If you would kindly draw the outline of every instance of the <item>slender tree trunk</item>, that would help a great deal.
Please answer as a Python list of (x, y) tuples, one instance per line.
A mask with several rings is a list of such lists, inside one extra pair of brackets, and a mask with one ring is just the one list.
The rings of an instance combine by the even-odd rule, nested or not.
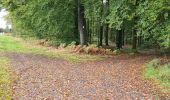
[[(132, 49), (136, 50), (137, 48), (137, 28), (135, 27), (133, 31), (133, 38)], [(137, 24), (138, 18), (137, 14), (135, 14), (134, 21), (134, 26), (138, 25)], [(137, 7), (139, 4), (139, 0), (136, 0), (135, 3), (135, 7), (136, 5), (135, 9), (137, 9)]]
[(134, 29), (133, 34), (133, 38), (132, 49), (136, 50), (137, 48), (137, 31), (138, 30)]
[[(75, 15), (75, 24), (74, 35), (77, 40), (79, 39), (79, 35), (78, 24), (78, 19), (77, 21), (78, 17), (78, 5), (76, 5), (76, 7), (74, 11)], [(78, 2), (77, 1), (77, 3), (78, 3)]]
[(91, 45), (92, 40), (91, 42), (92, 37), (91, 24), (91, 20), (89, 20), (89, 42)]
[(103, 42), (102, 44), (103, 36), (103, 25), (101, 25), (100, 28), (100, 41), (99, 46), (102, 46)]
[(116, 45), (117, 49), (121, 49), (122, 47), (122, 30), (117, 30), (116, 37)]
[(86, 19), (86, 31), (88, 39), (87, 41), (90, 43), (90, 34), (89, 27), (90, 23), (89, 25), (89, 19)]
[(80, 43), (83, 47), (83, 45), (87, 45), (87, 37), (86, 26), (86, 22), (84, 16), (84, 7), (81, 3), (81, 0), (78, 0), (78, 26), (80, 37)]
[[(137, 29), (135, 27), (133, 30), (133, 38), (132, 49), (136, 50), (137, 48)], [(138, 25), (137, 24), (138, 18), (137, 16), (135, 17), (134, 18), (134, 26)]]
[[(95, 24), (94, 20), (94, 16), (92, 16), (92, 20), (93, 18), (92, 23), (92, 33), (93, 33), (92, 35), (94, 38), (95, 34), (95, 27), (94, 29)], [(92, 40), (94, 41), (93, 38)]]
[[(106, 21), (105, 28), (106, 26), (105, 31), (105, 45), (107, 45), (108, 47), (109, 43), (108, 44), (109, 36), (108, 38), (109, 30), (109, 25)], [(109, 0), (105, 0), (107, 1), (105, 6), (105, 10), (106, 12), (105, 19), (109, 14)]]
[(125, 36), (124, 29), (122, 29), (122, 46), (126, 45), (125, 44)]
[(108, 33), (109, 29), (109, 25), (107, 24), (106, 23), (105, 34), (105, 45), (108, 46), (109, 45), (108, 41), (109, 39), (108, 35), (109, 31)]
[(103, 0), (100, 1), (102, 2), (100, 16), (101, 16), (100, 23), (100, 31), (99, 42), (99, 46), (102, 46), (103, 44), (103, 28), (104, 30), (103, 25), (103, 20), (102, 22), (103, 18)]

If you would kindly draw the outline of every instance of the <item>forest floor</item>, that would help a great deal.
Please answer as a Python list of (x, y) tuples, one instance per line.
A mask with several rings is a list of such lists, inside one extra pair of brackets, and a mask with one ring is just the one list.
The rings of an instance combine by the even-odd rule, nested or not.
[[(155, 86), (149, 81), (145, 80), (143, 76), (144, 64), (154, 58), (152, 55), (117, 55), (107, 58), (101, 60), (96, 57), (84, 56), (85, 58), (78, 56), (75, 58), (69, 56), (75, 56), (70, 54), (67, 58), (76, 60), (81, 59), (88, 59), (90, 60), (84, 60), (78, 63), (72, 63), (68, 60), (62, 55), (59, 56), (57, 52), (57, 57), (51, 57), (44, 55), (45, 51), (42, 51), (43, 55), (39, 53), (43, 50), (36, 48), (40, 51), (35, 53), (35, 49), (31, 49), (32, 51), (28, 53), (30, 51), (30, 47), (26, 49), (20, 46), (19, 42), (13, 42), (16, 40), (10, 40), (13, 39), (8, 37), (2, 38), (0, 42), (3, 47), (0, 47), (6, 58), (10, 60), (11, 69), (17, 77), (12, 85), (12, 99), (15, 100), (153, 100), (157, 99), (164, 100), (169, 100), (170, 93), (165, 94), (161, 92), (159, 88)], [(13, 45), (17, 45), (17, 49), (8, 45), (12, 43)], [(21, 52), (16, 52), (17, 50), (19, 47)], [(8, 42), (4, 42), (3, 39), (8, 40)], [(96, 59), (98, 60), (92, 60), (89, 59)]]

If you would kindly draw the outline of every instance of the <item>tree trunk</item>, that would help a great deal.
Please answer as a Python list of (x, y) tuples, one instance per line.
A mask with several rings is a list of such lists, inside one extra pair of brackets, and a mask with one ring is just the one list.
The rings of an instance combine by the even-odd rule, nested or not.
[[(134, 27), (133, 32), (133, 38), (132, 49), (136, 50), (137, 48), (137, 29), (138, 28)], [(138, 25), (137, 24), (138, 18), (137, 14), (135, 14), (134, 21), (134, 26)], [(135, 7), (136, 5), (135, 9), (137, 9), (137, 7), (139, 4), (139, 0), (136, 0), (135, 3)]]
[(103, 42), (102, 44), (103, 36), (103, 25), (101, 25), (100, 28), (100, 37), (99, 42), (99, 46), (102, 46)]
[(86, 31), (88, 39), (87, 41), (90, 43), (90, 31), (89, 27), (90, 23), (89, 25), (89, 19), (86, 19)]
[(80, 0), (78, 0), (78, 26), (80, 37), (80, 43), (83, 47), (83, 45), (87, 45), (87, 37), (86, 26), (86, 22), (84, 16), (84, 6), (82, 5)]
[(137, 48), (137, 33), (136, 29), (134, 29), (133, 34), (133, 38), (132, 49), (136, 50)]
[(116, 37), (116, 45), (117, 49), (121, 49), (122, 47), (122, 30), (117, 30)]
[(110, 25), (106, 24), (105, 33), (105, 45), (108, 46), (109, 45), (108, 40), (109, 40), (108, 36), (109, 30), (109, 26)]
[[(133, 38), (132, 49), (135, 49), (136, 51), (137, 47), (137, 29), (135, 27), (133, 30)], [(138, 18), (136, 15), (134, 18), (134, 26), (138, 25), (137, 24)]]
[(126, 30), (122, 29), (122, 46), (126, 45), (125, 44), (125, 32), (124, 31)]
[(103, 20), (102, 22), (103, 18), (103, 0), (100, 1), (102, 2), (100, 16), (101, 16), (100, 23), (100, 28), (99, 41), (99, 45), (97, 46), (102, 46), (103, 44), (103, 30), (104, 32), (103, 27), (104, 29), (103, 24)]
[[(105, 45), (107, 45), (108, 47), (109, 43), (108, 44), (109, 36), (108, 38), (109, 30), (109, 25), (106, 21), (105, 24), (106, 22), (105, 27), (106, 27), (105, 30)], [(109, 0), (106, 0), (105, 11), (106, 11), (105, 18), (109, 15)]]
[(74, 35), (77, 40), (78, 40), (79, 36), (78, 23), (78, 5), (76, 5), (76, 7), (74, 11), (75, 17), (74, 21), (75, 19), (75, 22)]
[(91, 21), (89, 19), (89, 25), (87, 26), (89, 26), (88, 30), (89, 28), (89, 34), (88, 32), (89, 35), (89, 39), (88, 37), (89, 40), (90, 45), (91, 43), (91, 32), (92, 34), (91, 30), (90, 26), (91, 28)]

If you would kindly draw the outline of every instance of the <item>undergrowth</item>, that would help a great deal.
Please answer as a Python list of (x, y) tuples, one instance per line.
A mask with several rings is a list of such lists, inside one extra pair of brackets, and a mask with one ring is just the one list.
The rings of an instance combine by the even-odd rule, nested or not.
[(159, 85), (162, 89), (161, 88), (162, 92), (170, 92), (170, 62), (162, 65), (163, 64), (161, 64), (159, 59), (155, 59), (153, 60), (147, 64), (146, 63), (145, 76), (146, 78), (152, 80), (156, 83), (159, 84)]
[(0, 36), (0, 52), (11, 53), (22, 53), (38, 55), (44, 55), (49, 57), (65, 59), (65, 60), (76, 63), (79, 62), (89, 61), (100, 60), (104, 58), (103, 56), (94, 55), (82, 54), (84, 55), (74, 53), (69, 50), (71, 49), (65, 49), (59, 50), (53, 47), (47, 47), (39, 45), (37, 40), (31, 39), (24, 40), (20, 38), (16, 38), (11, 36)]

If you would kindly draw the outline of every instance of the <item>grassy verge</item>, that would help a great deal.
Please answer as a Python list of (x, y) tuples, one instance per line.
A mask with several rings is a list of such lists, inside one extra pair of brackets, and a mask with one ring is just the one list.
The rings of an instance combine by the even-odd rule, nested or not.
[(9, 36), (0, 36), (0, 52), (21, 52), (26, 50), (26, 48), (22, 45), (18, 42), (20, 41), (15, 41), (14, 38), (13, 38)]
[(164, 64), (165, 65), (160, 65), (160, 61), (157, 59), (155, 59), (153, 60), (147, 64), (146, 63), (145, 78), (152, 80), (155, 84), (156, 82), (160, 87), (162, 91), (162, 92), (169, 93), (170, 93), (170, 63)]
[(11, 36), (0, 36), (0, 52), (6, 52), (23, 53), (36, 54), (48, 56), (48, 57), (61, 58), (71, 62), (77, 63), (78, 62), (89, 61), (100, 60), (104, 58), (101, 56), (84, 55), (77, 54), (73, 53), (70, 53), (67, 49), (63, 50), (58, 50), (54, 48), (50, 48), (49, 46), (49, 48), (38, 45), (32, 41), (35, 41), (30, 39), (30, 41), (25, 41), (19, 38), (15, 38)]
[(11, 100), (12, 91), (11, 87), (12, 81), (9, 69), (9, 63), (8, 59), (1, 57), (0, 58), (0, 100)]

